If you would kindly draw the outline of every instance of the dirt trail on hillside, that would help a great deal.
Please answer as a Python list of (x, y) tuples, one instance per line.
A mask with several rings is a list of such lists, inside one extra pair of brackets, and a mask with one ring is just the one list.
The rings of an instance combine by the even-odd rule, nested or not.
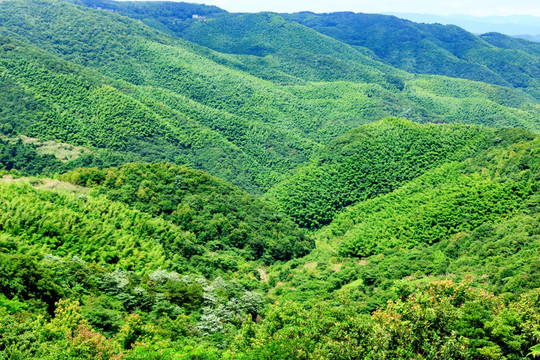
[(264, 268), (258, 268), (257, 270), (259, 274), (259, 276), (261, 280), (261, 282), (268, 283), (269, 279), (268, 280), (268, 276)]

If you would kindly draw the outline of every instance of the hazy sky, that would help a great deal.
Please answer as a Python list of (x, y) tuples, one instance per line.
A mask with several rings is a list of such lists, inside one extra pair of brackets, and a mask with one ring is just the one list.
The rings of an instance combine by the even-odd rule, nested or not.
[(479, 16), (500, 15), (527, 15), (540, 16), (540, 0), (183, 0), (187, 2), (211, 4), (232, 12), (250, 12), (263, 11), (286, 12), (308, 11), (319, 12), (349, 11), (373, 13), (392, 12), (427, 13), (440, 15), (463, 14)]

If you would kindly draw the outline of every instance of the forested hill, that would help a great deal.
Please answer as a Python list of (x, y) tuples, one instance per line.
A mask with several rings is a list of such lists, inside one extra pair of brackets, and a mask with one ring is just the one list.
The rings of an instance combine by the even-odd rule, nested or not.
[(169, 221), (194, 235), (194, 243), (199, 244), (199, 249), (193, 248), (189, 250), (194, 254), (202, 254), (205, 249), (209, 249), (217, 253), (224, 252), (252, 260), (261, 259), (268, 264), (281, 260), (285, 260), (307, 254), (312, 247), (312, 242), (293, 222), (259, 200), (241, 191), (223, 180), (212, 177), (205, 173), (168, 164), (148, 164), (130, 163), (117, 168), (110, 168), (99, 170), (95, 168), (75, 170), (62, 175), (61, 179), (77, 185), (95, 188), (97, 194), (105, 195), (110, 200), (120, 202), (138, 210)]
[[(397, 279), (421, 281), (449, 276), (459, 280), (471, 273), (478, 285), (511, 297), (522, 291), (540, 286), (540, 280), (537, 260), (539, 255), (538, 206), (539, 139), (537, 135), (515, 130), (503, 130), (494, 138), (495, 142), (462, 161), (453, 161), (434, 166), (416, 178), (406, 182), (397, 190), (365, 200), (361, 200), (338, 213), (330, 224), (317, 232), (318, 248), (299, 263), (279, 269), (282, 279), (288, 278), (292, 287), (300, 286), (293, 292), (296, 299), (310, 299), (304, 292), (322, 293), (351, 283), (343, 288), (355, 291), (373, 307), (381, 306), (392, 293), (389, 288)], [(360, 258), (353, 261), (349, 256)]]
[(0, 359), (130, 360), (393, 359), (525, 360), (540, 354), (540, 140), (539, 49), (536, 44), (492, 33), (476, 36), (454, 26), (418, 24), (388, 16), (346, 13), (326, 14), (230, 13), (216, 7), (186, 3), (95, 0), (0, 0)]
[(335, 140), (323, 149), (314, 160), (299, 169), (293, 176), (271, 189), (265, 196), (302, 226), (314, 229), (330, 223), (336, 213), (351, 205), (395, 190), (405, 183), (421, 175), (432, 168), (450, 161), (461, 160), (473, 156), (479, 151), (495, 144), (504, 130), (497, 132), (492, 129), (473, 126), (455, 125), (423, 125), (400, 119), (390, 118), (360, 127)]
[[(61, 177), (74, 185), (51, 179), (33, 180), (10, 176), (0, 181), (2, 197), (0, 228), (6, 237), (4, 245), (12, 250), (32, 249), (31, 253), (51, 253), (58, 256), (76, 256), (103, 266), (117, 266), (140, 274), (161, 268), (187, 272), (195, 271), (209, 276), (216, 270), (226, 271), (237, 270), (241, 261), (260, 260), (267, 264), (304, 255), (314, 246), (312, 240), (291, 221), (260, 201), (225, 182), (201, 172), (167, 164), (145, 164), (131, 163), (118, 168), (99, 170), (95, 168), (74, 170)], [(87, 186), (97, 188), (92, 192)]]
[[(415, 357), (421, 359), (425, 351), (449, 357), (479, 358), (484, 353), (523, 359), (539, 345), (534, 330), (539, 325), (540, 296), (538, 182), (539, 176), (538, 137), (530, 132), (513, 129), (496, 130), (452, 125), (419, 125), (391, 118), (358, 130), (373, 137), (373, 150), (366, 144), (363, 151), (376, 155), (380, 150), (376, 133), (386, 133), (398, 148), (419, 149), (418, 175), (387, 194), (382, 193), (348, 207), (327, 226), (314, 234), (318, 247), (302, 258), (312, 247), (312, 241), (285, 216), (225, 182), (201, 172), (166, 164), (126, 164), (118, 168), (74, 170), (56, 179), (18, 177), (15, 171), (0, 180), (0, 326), (0, 350), (9, 357), (52, 358), (120, 357), (155, 359), (166, 357), (219, 359), (234, 356), (241, 359), (312, 358), (294, 353), (313, 352), (330, 359)], [(382, 166), (380, 171), (399, 178), (394, 168)], [(350, 141), (359, 135), (352, 133), (340, 141)], [(421, 327), (411, 332), (410, 323)], [(344, 340), (355, 339), (352, 347)], [(501, 328), (509, 335), (500, 337)], [(448, 341), (459, 345), (449, 348)]]
[[(294, 57), (296, 62), (301, 61), (304, 67), (311, 68), (314, 64), (305, 58), (311, 53), (333, 57), (350, 58), (353, 51), (342, 48), (339, 52), (325, 52), (329, 39), (319, 38), (316, 45), (310, 43), (308, 35), (301, 35), (306, 30), (283, 21), (288, 20), (305, 26), (318, 32), (355, 47), (363, 55), (372, 55), (386, 63), (412, 73), (444, 75), (508, 86), (524, 90), (540, 99), (540, 64), (537, 59), (540, 44), (533, 42), (493, 33), (477, 36), (456, 26), (435, 24), (420, 24), (392, 16), (344, 12), (325, 14), (303, 13), (271, 15), (267, 14), (231, 14), (212, 7), (182, 3), (171, 5), (125, 3), (103, 0), (98, 2), (79, 0), (74, 2), (95, 8), (108, 9), (145, 22), (149, 25), (186, 39), (222, 52), (262, 56), (269, 55)], [(322, 72), (319, 66), (316, 71), (303, 72), (302, 76), (319, 77), (324, 76), (338, 78), (337, 73), (330, 74)], [(333, 67), (343, 66), (334, 62)], [(350, 73), (340, 76), (356, 76)], [(352, 57), (361, 58), (360, 53)], [(197, 16), (205, 17), (203, 22)], [(266, 66), (276, 65), (269, 62)], [(294, 66), (288, 61), (288, 67)]]
[(349, 13), (315, 14), (311, 13), (299, 13), (295, 14), (282, 14), (285, 18), (307, 26), (319, 32), (349, 44), (370, 49), (382, 60), (398, 68), (414, 73), (437, 74), (510, 86), (524, 90), (540, 100), (540, 62), (538, 58), (540, 44), (499, 34), (488, 34), (476, 36), (454, 25), (427, 24), (417, 23), (391, 16), (373, 14)]
[[(3, 91), (1, 99), (3, 107), (1, 115), (5, 135), (10, 139), (22, 135), (117, 152), (125, 159), (151, 161), (174, 161), (193, 165), (233, 181), (244, 188), (256, 193), (258, 189), (254, 184), (256, 178), (271, 174), (255, 157), (247, 154), (221, 134), (192, 119), (205, 114), (209, 119), (213, 116), (211, 111), (188, 100), (170, 95), (171, 99), (183, 105), (173, 108), (150, 98), (143, 89), (108, 78), (90, 69), (78, 66), (10, 38), (1, 37), (0, 67), (3, 71), (2, 86)], [(108, 152), (98, 163), (90, 159), (89, 164), (108, 163), (111, 156)], [(100, 151), (93, 152), (99, 158)], [(259, 139), (254, 136), (247, 141)], [(277, 133), (272, 137), (281, 138)], [(223, 120), (231, 118), (224, 115)]]
[(107, 11), (117, 12), (123, 15), (138, 19), (142, 21), (153, 19), (155, 20), (151, 23), (155, 25), (158, 20), (161, 23), (168, 23), (172, 27), (174, 24), (181, 25), (176, 21), (181, 20), (190, 19), (197, 16), (201, 17), (226, 12), (226, 11), (215, 6), (211, 6), (200, 4), (195, 4), (183, 2), (143, 2), (100, 0), (69, 0), (69, 2), (94, 8)]
[[(55, 0), (10, 1), (0, 3), (1, 32), (5, 35), (2, 52), (5, 111), (0, 114), (3, 123), (13, 123), (12, 103), (23, 103), (26, 109), (17, 116), (24, 120), (12, 126), (18, 134), (126, 153), (134, 160), (162, 160), (195, 167), (226, 179), (254, 194), (260, 194), (282, 179), (290, 171), (309, 160), (323, 145), (357, 126), (389, 116), (402, 116), (418, 122), (451, 122), (481, 124), (495, 127), (514, 126), (537, 130), (540, 107), (535, 99), (510, 87), (435, 76), (411, 75), (371, 58), (368, 53), (272, 14), (231, 15), (227, 13), (210, 11), (205, 19), (193, 19), (180, 10), (179, 22), (188, 21), (181, 32), (162, 32), (112, 11), (96, 10)], [(240, 49), (238, 54), (222, 53), (178, 38), (179, 34), (220, 51), (234, 52), (227, 44), (239, 44), (246, 49), (262, 46), (270, 52), (265, 56), (253, 56)], [(162, 7), (130, 2), (127, 15), (135, 13), (138, 7), (144, 8), (140, 16), (155, 16)], [(116, 101), (123, 103), (121, 111), (107, 108)]]

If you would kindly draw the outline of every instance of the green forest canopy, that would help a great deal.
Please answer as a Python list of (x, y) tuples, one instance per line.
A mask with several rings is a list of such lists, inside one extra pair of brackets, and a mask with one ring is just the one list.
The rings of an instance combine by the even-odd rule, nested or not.
[(388, 16), (357, 14), (233, 14), (215, 7), (185, 3), (35, 0), (0, 1), (0, 359), (315, 359), (527, 359), (540, 354), (540, 265), (538, 47), (533, 43), (490, 33), (478, 37), (454, 26), (417, 24)]

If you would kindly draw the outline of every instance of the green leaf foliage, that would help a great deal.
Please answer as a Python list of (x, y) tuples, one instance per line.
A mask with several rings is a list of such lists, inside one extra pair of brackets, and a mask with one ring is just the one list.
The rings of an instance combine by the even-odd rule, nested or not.
[(248, 259), (262, 259), (269, 263), (279, 260), (285, 260), (304, 255), (312, 248), (312, 240), (289, 219), (281, 215), (261, 201), (245, 193), (222, 180), (201, 172), (163, 163), (141, 164), (133, 163), (119, 167), (100, 170), (93, 168), (75, 170), (63, 175), (62, 179), (78, 185), (95, 187), (95, 193), (104, 195), (111, 200), (124, 203), (142, 212), (161, 217), (194, 235), (197, 243), (201, 244), (213, 251), (238, 249), (240, 255)]
[(355, 46), (368, 48), (388, 64), (413, 73), (442, 75), (467, 79), (501, 85), (506, 85), (525, 90), (539, 99), (539, 85), (540, 63), (538, 59), (539, 47), (537, 43), (516, 39), (500, 34), (488, 34), (476, 36), (454, 25), (449, 25), (416, 23), (395, 17), (375, 14), (347, 13), (316, 14), (305, 12), (294, 14), (282, 14), (285, 18), (299, 23), (331, 37)]
[[(538, 192), (538, 138), (533, 141), (515, 145), (511, 150), (494, 150), (484, 153), (484, 157), (477, 157), (463, 163), (449, 163), (418, 178), (395, 192), (354, 206), (336, 218), (329, 230), (343, 238), (342, 253), (364, 256), (379, 252), (386, 248), (395, 247), (406, 247), (419, 243), (431, 244), (457, 232), (469, 232), (485, 222), (511, 215), (524, 201)], [(497, 166), (501, 166), (502, 170), (498, 170)]]
[(338, 289), (355, 290), (354, 295), (366, 302), (365, 309), (371, 311), (381, 307), (392, 297), (392, 289), (403, 281), (415, 283), (450, 277), (460, 280), (469, 274), (474, 276), (474, 284), (509, 298), (539, 286), (539, 269), (536, 265), (539, 254), (538, 219), (538, 138), (533, 134), (512, 130), (500, 131), (496, 145), (475, 153), (474, 157), (463, 161), (446, 163), (430, 170), (388, 194), (383, 194), (349, 207), (335, 217), (331, 224), (316, 232), (317, 248), (306, 257), (273, 268), (269, 276), (283, 283), (276, 290), (282, 298), (307, 301), (323, 294), (330, 296)]
[(336, 213), (351, 205), (396, 190), (403, 184), (419, 176), (430, 169), (449, 161), (467, 158), (495, 141), (496, 135), (492, 129), (455, 125), (451, 126), (433, 125), (422, 125), (399, 119), (388, 119), (360, 127), (337, 139), (323, 149), (315, 160), (298, 170), (296, 174), (269, 191), (267, 198), (277, 203), (281, 209), (302, 226), (310, 228), (318, 228), (331, 222)]
[(48, 154), (39, 154), (34, 146), (27, 144), (23, 144), (22, 140), (12, 141), (0, 139), (0, 170), (10, 170), (14, 169), (22, 171), (23, 174), (36, 175), (42, 173), (50, 173), (56, 171), (62, 167), (62, 163), (54, 155)]
[(534, 291), (506, 305), (501, 298), (472, 288), (465, 283), (457, 284), (451, 281), (440, 281), (414, 288), (411, 294), (389, 303), (385, 309), (378, 310), (371, 315), (359, 315), (358, 303), (352, 300), (345, 294), (334, 299), (316, 304), (310, 309), (291, 302), (283, 302), (273, 307), (262, 324), (252, 336), (242, 338), (242, 344), (251, 344), (246, 359), (390, 359), (403, 358), (412, 359), (441, 358), (452, 359), (497, 358), (526, 359), (529, 350), (536, 341), (534, 330), (538, 327), (538, 291)]
[[(382, 63), (363, 50), (330, 38), (274, 14), (233, 15), (208, 9), (199, 14), (187, 5), (103, 4), (102, 9), (114, 10), (137, 19), (120, 16), (113, 11), (96, 10), (55, 0), (26, 2), (14, 0), (1, 2), (0, 13), (3, 49), (0, 55), (7, 109), (15, 102), (24, 107), (22, 122), (14, 121), (13, 112), (5, 111), (3, 123), (9, 123), (20, 134), (70, 143), (119, 151), (144, 161), (165, 161), (192, 166), (228, 180), (253, 194), (261, 194), (311, 157), (324, 144), (358, 126), (388, 116), (404, 116), (418, 122), (452, 122), (482, 124), (497, 127), (511, 126), (538, 129), (538, 105), (536, 99), (510, 87), (430, 76), (413, 76)], [(251, 48), (268, 48), (268, 55), (260, 56), (244, 53)], [(189, 19), (189, 14), (208, 17), (204, 19)], [(230, 43), (242, 48), (231, 51)], [(143, 25), (141, 19), (158, 29)]]
[(0, 359), (374, 359), (528, 359), (538, 355), (540, 340), (540, 160), (539, 47), (534, 43), (493, 33), (476, 36), (454, 26), (418, 24), (388, 16), (345, 13), (327, 14), (229, 13), (214, 6), (169, 2), (120, 2), (105, 0), (0, 0)]

